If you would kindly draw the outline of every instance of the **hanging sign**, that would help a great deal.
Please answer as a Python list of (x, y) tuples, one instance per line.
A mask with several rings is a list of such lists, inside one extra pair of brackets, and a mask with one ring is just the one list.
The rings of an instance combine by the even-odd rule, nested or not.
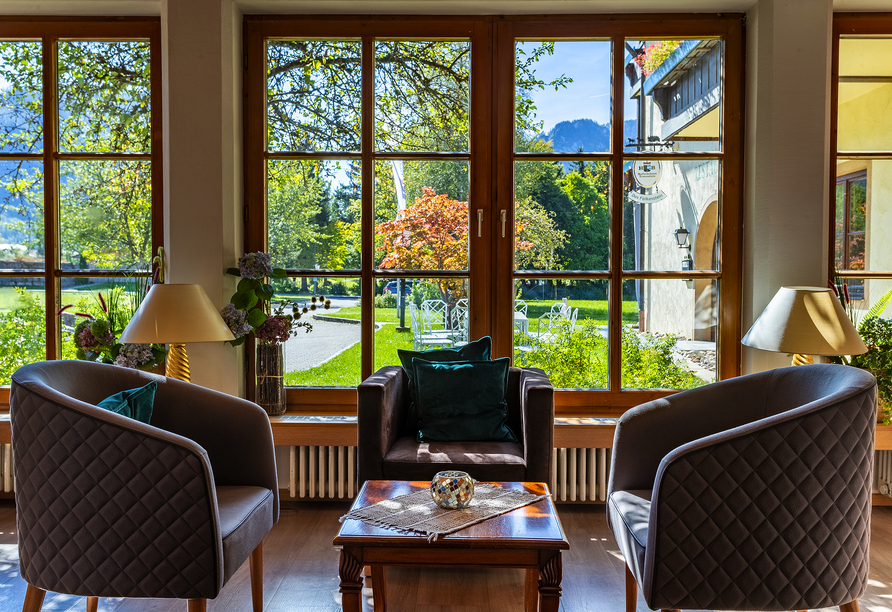
[(629, 192), (628, 199), (632, 201), (644, 203), (653, 203), (666, 198), (666, 194), (662, 192), (656, 187), (661, 175), (661, 162), (657, 160), (639, 160), (634, 162), (632, 170), (634, 179), (639, 186), (645, 188), (649, 188), (654, 187), (654, 193), (647, 194), (636, 192)]

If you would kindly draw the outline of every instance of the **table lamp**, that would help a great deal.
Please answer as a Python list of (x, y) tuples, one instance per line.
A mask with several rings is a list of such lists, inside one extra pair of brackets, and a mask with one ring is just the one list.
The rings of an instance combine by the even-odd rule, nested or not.
[(171, 344), (167, 358), (165, 375), (185, 381), (191, 380), (187, 353), (184, 344), (192, 342), (209, 342), (234, 340), (234, 336), (202, 287), (196, 284), (154, 284), (118, 340), (122, 343), (148, 343)]
[(813, 363), (813, 355), (831, 356), (860, 354), (866, 352), (867, 348), (843, 308), (838, 298), (829, 288), (809, 287), (781, 287), (741, 341), (746, 346), (764, 350), (794, 354), (793, 365)]

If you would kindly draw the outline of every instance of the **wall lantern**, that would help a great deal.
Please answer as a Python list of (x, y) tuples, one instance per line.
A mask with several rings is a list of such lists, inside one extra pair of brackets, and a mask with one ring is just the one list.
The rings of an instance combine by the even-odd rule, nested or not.
[(676, 229), (674, 233), (677, 244), (679, 248), (690, 248), (688, 244), (689, 231), (682, 227), (683, 228)]

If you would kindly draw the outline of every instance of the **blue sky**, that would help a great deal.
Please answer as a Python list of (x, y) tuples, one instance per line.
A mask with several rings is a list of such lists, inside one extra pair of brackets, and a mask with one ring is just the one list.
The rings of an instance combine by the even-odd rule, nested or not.
[[(553, 55), (541, 57), (535, 67), (535, 74), (544, 81), (554, 80), (562, 74), (572, 78), (573, 82), (557, 91), (552, 88), (530, 92), (537, 108), (536, 113), (537, 119), (544, 122), (543, 132), (548, 132), (559, 122), (587, 118), (602, 124), (609, 123), (611, 110), (610, 41), (557, 41)], [(635, 101), (626, 101), (626, 118), (635, 118), (636, 106)], [(517, 43), (520, 48), (538, 46), (538, 42)]]

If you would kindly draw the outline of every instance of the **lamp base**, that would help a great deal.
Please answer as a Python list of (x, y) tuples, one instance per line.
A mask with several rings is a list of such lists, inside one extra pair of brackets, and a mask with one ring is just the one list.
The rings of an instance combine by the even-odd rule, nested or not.
[(793, 357), (792, 364), (793, 366), (814, 364), (814, 360), (812, 355), (800, 354), (794, 354)]
[(166, 370), (165, 375), (169, 377), (174, 378), (188, 382), (191, 382), (191, 378), (188, 358), (185, 345), (181, 343), (170, 343), (166, 363)]

